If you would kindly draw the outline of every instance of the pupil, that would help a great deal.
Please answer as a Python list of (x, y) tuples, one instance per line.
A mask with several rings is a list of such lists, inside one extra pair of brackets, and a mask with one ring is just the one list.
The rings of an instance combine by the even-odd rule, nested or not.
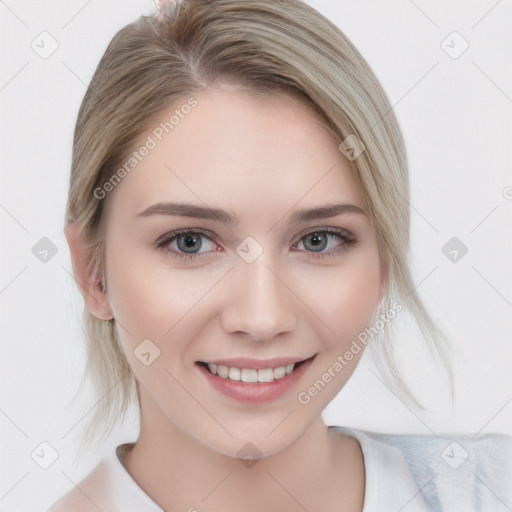
[(178, 247), (181, 251), (190, 253), (195, 252), (201, 248), (201, 238), (193, 235), (186, 235), (178, 238)]
[(305, 245), (306, 249), (318, 252), (324, 249), (327, 245), (327, 237), (323, 234), (315, 233), (306, 238), (306, 242)]

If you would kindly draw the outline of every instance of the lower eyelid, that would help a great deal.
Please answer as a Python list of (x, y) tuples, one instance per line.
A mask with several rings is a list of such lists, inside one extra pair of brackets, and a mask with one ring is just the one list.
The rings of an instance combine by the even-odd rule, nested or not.
[[(182, 234), (176, 236), (169, 241), (167, 245), (175, 244), (176, 245), (176, 249), (172, 249), (176, 252), (180, 254), (189, 255), (198, 254), (202, 254), (215, 251), (215, 249), (212, 249), (201, 251), (194, 253), (188, 253), (180, 251), (177, 246), (177, 241)], [(200, 235), (203, 240), (206, 240), (215, 247), (219, 247), (218, 246), (214, 240), (213, 240), (209, 237), (205, 235), (200, 233), (195, 234)], [(201, 248), (202, 250), (203, 246), (202, 244)]]
[(200, 235), (204, 239), (208, 240), (215, 244), (217, 244), (215, 240), (212, 236), (201, 231), (193, 230), (180, 230), (175, 232), (170, 232), (161, 236), (153, 245), (158, 249), (163, 249), (167, 248), (171, 244), (176, 242), (179, 237), (187, 234), (191, 234)]
[(345, 245), (354, 244), (356, 240), (354, 236), (347, 233), (343, 233), (334, 231), (321, 230), (317, 230), (306, 234), (300, 237), (299, 240), (291, 247), (295, 247), (306, 238), (311, 235), (320, 233), (322, 234), (326, 234), (329, 236), (335, 237), (339, 241), (341, 245)]
[[(177, 232), (171, 232), (160, 237), (160, 241), (155, 242), (156, 249), (167, 250), (177, 258), (190, 259), (207, 255), (211, 253), (223, 251), (213, 236), (200, 231), (188, 230), (181, 230)], [(321, 257), (329, 255), (335, 255), (344, 250), (348, 249), (357, 244), (357, 238), (353, 235), (345, 231), (341, 232), (323, 229), (325, 230), (318, 229), (302, 235), (296, 243), (292, 245), (292, 249), (306, 253), (314, 257)], [(297, 249), (298, 244), (306, 238), (315, 233), (324, 233), (337, 238), (340, 243), (336, 247), (327, 251), (320, 251), (316, 252), (305, 249)], [(192, 253), (183, 252), (177, 248), (170, 248), (171, 244), (177, 244), (177, 238), (187, 234), (194, 234), (199, 235), (213, 245), (212, 249), (200, 252)]]

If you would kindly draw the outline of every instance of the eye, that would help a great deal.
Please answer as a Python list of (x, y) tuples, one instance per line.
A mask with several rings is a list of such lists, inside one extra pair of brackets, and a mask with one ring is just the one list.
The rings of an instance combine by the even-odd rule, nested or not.
[(300, 244), (301, 242), (305, 249), (309, 251), (320, 252), (324, 250), (328, 245), (329, 241), (329, 236), (327, 233), (323, 233), (312, 233), (303, 238), (299, 243)]
[(305, 235), (299, 241), (293, 248), (297, 250), (313, 253), (329, 254), (338, 252), (338, 251), (347, 249), (356, 243), (355, 237), (344, 230), (327, 230), (316, 230)]
[(212, 239), (203, 232), (190, 230), (186, 230), (184, 231), (177, 231), (166, 234), (159, 238), (155, 244), (157, 248), (163, 249), (167, 248), (178, 257), (194, 257), (194, 256), (213, 251), (218, 250), (218, 247)]
[(177, 248), (182, 252), (187, 253), (195, 253), (200, 252), (201, 247), (203, 246), (202, 235), (193, 233), (189, 233), (184, 235), (178, 235), (175, 240)]

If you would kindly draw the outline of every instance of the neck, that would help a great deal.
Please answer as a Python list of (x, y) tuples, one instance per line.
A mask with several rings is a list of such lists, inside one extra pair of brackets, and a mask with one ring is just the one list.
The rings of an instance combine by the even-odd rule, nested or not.
[[(280, 452), (254, 461), (250, 461), (224, 455), (205, 445), (172, 423), (157, 407), (141, 400), (141, 425), (139, 437), (133, 448), (126, 453), (123, 463), (134, 480), (163, 510), (270, 510), (290, 509), (291, 503), (299, 510), (304, 507), (308, 510), (320, 509), (317, 498), (312, 497), (312, 492), (321, 493), (323, 485), (327, 494), (332, 491), (327, 490), (334, 477), (340, 479), (352, 472), (339, 469), (354, 466), (353, 445), (327, 427), (320, 416), (301, 436)], [(307, 502), (315, 504), (314, 508), (306, 507)], [(339, 489), (345, 489), (340, 480)], [(348, 487), (353, 484), (346, 478)]]

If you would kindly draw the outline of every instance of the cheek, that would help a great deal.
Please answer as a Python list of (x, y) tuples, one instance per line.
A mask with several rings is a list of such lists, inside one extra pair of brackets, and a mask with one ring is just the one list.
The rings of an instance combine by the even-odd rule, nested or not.
[(371, 323), (372, 317), (379, 304), (380, 282), (380, 275), (378, 258), (370, 255), (366, 256), (361, 255), (355, 258), (353, 262), (339, 268), (330, 275), (326, 275), (320, 287), (315, 287), (317, 293), (315, 298), (320, 316), (333, 332), (329, 339), (339, 347), (340, 343), (347, 344)]
[(107, 257), (109, 300), (116, 320), (122, 328), (120, 333), (124, 342), (133, 347), (146, 338), (152, 339), (162, 348), (172, 340), (175, 347), (176, 333), (182, 332), (185, 327), (191, 328), (190, 319), (208, 304), (209, 292), (222, 276), (223, 269), (218, 269), (214, 272), (195, 272), (191, 273), (186, 270), (177, 271), (168, 267), (160, 259), (149, 257), (147, 253), (139, 252), (112, 244), (110, 252)]

